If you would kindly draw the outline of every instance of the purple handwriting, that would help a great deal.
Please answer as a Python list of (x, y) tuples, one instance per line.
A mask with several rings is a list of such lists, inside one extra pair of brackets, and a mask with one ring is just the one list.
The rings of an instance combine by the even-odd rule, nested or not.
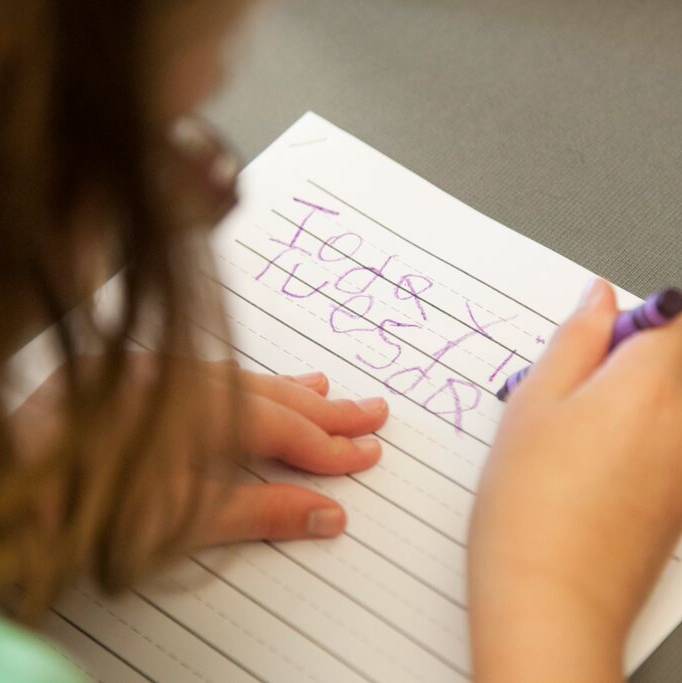
[(402, 328), (418, 328), (418, 325), (408, 323), (404, 323), (390, 319), (386, 319), (380, 323), (375, 330), (382, 342), (386, 345), (394, 349), (394, 355), (388, 362), (381, 365), (375, 365), (368, 361), (358, 354), (356, 358), (358, 361), (376, 370), (383, 370), (391, 367), (398, 362), (402, 354), (403, 347), (387, 335), (387, 327)]
[(328, 281), (323, 282), (322, 284), (312, 288), (308, 285), (304, 285), (310, 290), (307, 293), (303, 294), (293, 292), (289, 289), (289, 285), (293, 280), (297, 280), (300, 284), (300, 278), (297, 277), (298, 268), (302, 265), (298, 263), (294, 265), (292, 270), (288, 275), (286, 280), (281, 288), (281, 292), (290, 297), (297, 299), (303, 299), (308, 298), (320, 292), (328, 283)]
[(488, 382), (493, 382), (504, 368), (509, 364), (516, 354), (518, 352), (515, 350), (510, 353), (494, 371), (488, 379)]
[[(446, 344), (430, 356), (430, 360), (425, 367), (413, 367), (398, 371), (387, 378), (385, 382), (386, 386), (395, 393), (408, 393), (414, 390), (422, 383), (430, 378), (430, 375), (436, 366), (443, 363), (446, 356), (452, 350), (457, 348), (467, 340), (471, 338), (485, 333), (487, 329), (503, 323), (509, 322), (510, 319), (498, 319), (482, 325), (480, 330), (473, 330), (468, 332), (453, 340), (447, 341)], [(405, 391), (400, 391), (394, 387), (394, 380), (400, 377), (408, 376), (415, 375), (413, 383), (408, 386)]]
[[(433, 287), (433, 282), (424, 276), (412, 274), (408, 274), (401, 277), (395, 289), (395, 297), (400, 300), (413, 300), (418, 309), (422, 319), (426, 322), (427, 318), (422, 301), (422, 295), (428, 290)], [(406, 292), (408, 296), (403, 296)], [(419, 286), (420, 281), (422, 286)]]
[[(366, 317), (371, 310), (374, 304), (374, 299), (371, 295), (358, 294), (350, 297), (342, 303), (337, 306), (333, 307), (329, 320), (330, 326), (334, 332), (338, 333), (347, 334), (355, 332), (372, 332), (377, 328), (373, 323), (366, 321)], [(344, 327), (343, 322), (339, 323), (339, 318), (343, 319), (346, 318), (346, 325), (349, 325), (348, 320), (355, 324), (355, 321), (361, 320), (365, 320), (365, 325), (358, 327)], [(356, 312), (352, 307), (354, 302), (360, 302), (363, 307), (360, 312)]]
[[(463, 419), (464, 413), (475, 410), (478, 406), (482, 395), (480, 389), (472, 383), (455, 378), (448, 378), (443, 386), (434, 393), (422, 404), (424, 408), (437, 415), (452, 418), (456, 432), (459, 434), (463, 428)], [(465, 405), (457, 388), (458, 385), (468, 390), (471, 396), (471, 400), (468, 405)], [(443, 407), (448, 409), (440, 409), (438, 404), (434, 409), (431, 404), (442, 398), (446, 398)]]
[(334, 286), (339, 291), (344, 293), (353, 294), (365, 293), (371, 287), (376, 283), (378, 279), (383, 277), (384, 272), (389, 264), (397, 256), (389, 256), (379, 268), (363, 266), (353, 267), (343, 273), (336, 281)]
[[(324, 240), (313, 237), (318, 220), (328, 220), (342, 216), (338, 210), (295, 196), (292, 201), (307, 208), (288, 241), (274, 238), (269, 240), (283, 247), (254, 278), (260, 282), (274, 267), (283, 279), (279, 289), (284, 296), (297, 300), (309, 299), (327, 290), (333, 302), (328, 320), (330, 329), (336, 334), (361, 335), (369, 349), (376, 352), (376, 358), (368, 358), (364, 352), (355, 355), (357, 363), (377, 371), (395, 370), (382, 380), (390, 392), (415, 399), (415, 393), (426, 382), (434, 391), (418, 403), (426, 410), (451, 422), (457, 433), (462, 432), (465, 415), (478, 408), (482, 397), (481, 387), (466, 378), (451, 376), (434, 384), (433, 372), (437, 366), (444, 366), (447, 355), (474, 337), (492, 338), (489, 329), (512, 321), (517, 316), (481, 321), (468, 300), (464, 301), (471, 329), (457, 338), (447, 341), (431, 354), (423, 365), (396, 370), (407, 342), (399, 335), (400, 331), (424, 329), (429, 319), (429, 303), (425, 296), (434, 286), (434, 281), (424, 275), (416, 273), (397, 273), (398, 255), (389, 255), (377, 265), (362, 265), (356, 257), (366, 244), (358, 233), (343, 231)], [(374, 292), (381, 282), (393, 287), (393, 300), (403, 307), (409, 307), (421, 322), (416, 322), (405, 313), (406, 320), (387, 318), (378, 323), (373, 321), (371, 314), (378, 300)], [(308, 284), (311, 278), (300, 275), (300, 270), (316, 261), (325, 265), (349, 261), (349, 267), (334, 280), (326, 279), (314, 284)], [(516, 351), (509, 353), (488, 379), (491, 383), (514, 358)], [(546, 343), (539, 336), (536, 343)], [(346, 297), (334, 297), (340, 293)]]
[[(304, 233), (309, 221), (316, 215), (321, 214), (329, 216), (340, 216), (339, 212), (299, 198), (294, 197), (293, 201), (306, 206), (312, 210), (295, 226), (295, 231), (291, 239), (287, 242), (272, 237), (269, 241), (284, 245), (284, 249), (266, 263), (265, 268), (254, 278), (259, 281), (274, 267), (279, 265), (280, 260), (292, 253), (296, 254), (300, 253), (307, 257), (311, 257), (311, 252), (298, 245), (299, 240)], [(302, 263), (298, 262), (293, 267), (281, 288), (281, 292), (289, 297), (297, 299), (308, 298), (321, 291), (329, 282), (325, 282), (315, 287), (309, 287), (309, 292), (303, 295), (292, 292), (289, 288), (291, 281), (297, 278), (296, 274)]]
[[(342, 261), (348, 258), (353, 258), (362, 246), (364, 241), (357, 233), (347, 232), (339, 235), (332, 236), (322, 244), (317, 253), (317, 257), (320, 261), (328, 263)], [(336, 257), (326, 256), (327, 252), (333, 252)], [(353, 247), (343, 246), (350, 241)]]

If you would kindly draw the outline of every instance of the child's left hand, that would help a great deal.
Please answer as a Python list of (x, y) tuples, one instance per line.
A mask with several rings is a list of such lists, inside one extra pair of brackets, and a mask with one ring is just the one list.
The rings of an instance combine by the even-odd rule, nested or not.
[[(388, 418), (388, 406), (383, 398), (373, 398), (358, 402), (326, 399), (330, 384), (322, 372), (298, 377), (269, 376), (239, 370), (246, 410), (241, 433), (243, 447), (249, 456), (267, 459), (276, 458), (295, 468), (320, 475), (342, 475), (367, 469), (376, 464), (381, 455), (381, 445), (377, 439), (367, 435), (379, 429)], [(211, 527), (206, 530), (205, 545), (242, 540), (262, 539), (279, 540), (312, 537), (333, 537), (343, 532), (346, 522), (345, 513), (338, 503), (305, 488), (281, 484), (250, 484), (237, 487)]]
[[(346, 515), (338, 503), (302, 487), (280, 484), (236, 484), (233, 479), (198, 471), (191, 458), (198, 450), (204, 464), (214, 457), (219, 470), (230, 456), (227, 444), (235, 442), (233, 430), (237, 429), (243, 455), (258, 459), (277, 459), (295, 468), (317, 474), (338, 476), (363, 470), (375, 465), (381, 455), (380, 442), (369, 435), (384, 425), (389, 411), (384, 398), (356, 401), (327, 399), (329, 381), (320, 373), (298, 377), (260, 375), (236, 368), (230, 363), (191, 360), (174, 364), (183, 381), (166, 389), (171, 411), (154, 429), (149, 463), (159, 471), (155, 483), (177, 499), (172, 509), (180, 514), (198, 493), (205, 505), (187, 544), (193, 548), (245, 540), (335, 537), (345, 530)], [(129, 353), (126, 358), (127, 373), (118, 398), (93, 433), (97, 441), (86, 447), (90, 460), (106, 464), (144, 411), (155, 366), (153, 353)], [(25, 462), (34, 462), (50, 453), (64, 424), (62, 407), (66, 390), (66, 375), (63, 369), (52, 375), (11, 417), (17, 448)], [(155, 514), (146, 521), (149, 531), (143, 535), (138, 524), (137, 537), (155, 538), (173, 525), (174, 520)], [(83, 357), (77, 361), (85, 371), (98, 367), (99, 358)], [(43, 501), (47, 522), (53, 525), (56, 518), (55, 505)], [(230, 415), (236, 404), (230, 375), (242, 389), (236, 398), (239, 403), (239, 415)], [(148, 480), (141, 480), (140, 486), (149, 486)], [(196, 489), (197, 471), (201, 481)]]

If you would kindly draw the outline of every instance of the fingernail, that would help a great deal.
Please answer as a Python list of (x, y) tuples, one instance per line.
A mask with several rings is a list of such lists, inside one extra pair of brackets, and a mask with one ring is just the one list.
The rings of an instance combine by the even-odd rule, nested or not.
[(591, 281), (583, 293), (578, 308), (586, 310), (596, 308), (602, 300), (604, 293), (604, 281), (598, 278)]
[(364, 454), (368, 455), (377, 456), (381, 453), (381, 444), (376, 438), (370, 437), (362, 437), (360, 438), (353, 439), (353, 443), (356, 448)]
[(385, 412), (387, 408), (387, 404), (385, 399), (380, 397), (375, 397), (361, 400), (357, 402), (357, 406), (364, 412), (371, 415), (379, 414)]
[(325, 377), (323, 373), (319, 372), (315, 372), (306, 374), (295, 377), (296, 382), (303, 385), (307, 387), (315, 387), (319, 385), (324, 382)]
[(311, 512), (308, 517), (307, 524), (307, 530), (310, 536), (325, 538), (338, 536), (343, 530), (345, 523), (345, 514), (340, 508), (325, 508)]

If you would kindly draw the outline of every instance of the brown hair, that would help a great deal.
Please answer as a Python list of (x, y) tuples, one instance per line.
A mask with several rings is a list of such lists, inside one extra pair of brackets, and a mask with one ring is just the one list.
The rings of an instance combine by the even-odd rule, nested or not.
[[(234, 429), (225, 429), (224, 438), (207, 443), (198, 437), (206, 395), (191, 358), (196, 345), (188, 313), (201, 303), (219, 321), (220, 304), (196, 276), (197, 266), (210, 267), (205, 250), (186, 247), (190, 228), (172, 197), (182, 177), (181, 165), (153, 116), (154, 87), (146, 79), (146, 31), (156, 15), (175, 3), (158, 0), (120, 0), (111, 3), (86, 0), (9, 0), (0, 9), (0, 251), (0, 361), (2, 365), (37, 325), (54, 324), (65, 367), (65, 391), (60, 395), (61, 421), (39, 457), (27, 460), (7, 410), (0, 410), (0, 603), (9, 605), (12, 588), (20, 587), (11, 609), (20, 617), (31, 618), (44, 609), (64, 583), (83, 570), (91, 571), (106, 591), (118, 591), (163, 558), (185, 547), (194, 522), (202, 518), (199, 489), (206, 469), (237, 451)], [(98, 275), (91, 266), (102, 253), (107, 255), (106, 270), (122, 264), (120, 322), (110, 329), (85, 316), (103, 350), (98, 362), (78, 362), (79, 339), (71, 308), (91, 294)], [(151, 308), (157, 323), (154, 360), (147, 362), (142, 383), (125, 345)], [(220, 389), (231, 408), (235, 391)], [(177, 457), (179, 440), (187, 446), (181, 459)], [(234, 200), (231, 191), (221, 210)]]

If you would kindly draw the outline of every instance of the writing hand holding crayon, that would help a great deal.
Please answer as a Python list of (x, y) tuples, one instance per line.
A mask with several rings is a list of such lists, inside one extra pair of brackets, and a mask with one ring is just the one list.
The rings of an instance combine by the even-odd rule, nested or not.
[[(682, 316), (644, 334), (629, 334), (653, 318), (652, 307), (629, 314), (631, 327), (617, 309), (613, 288), (598, 280), (572, 318), (557, 331), (546, 352), (519, 388), (503, 416), (498, 435), (480, 481), (470, 530), (469, 589), (475, 680), (514, 683), (541, 681), (622, 683), (624, 649), (630, 627), (666, 563), (670, 560), (682, 528)], [(631, 339), (610, 354), (615, 342), (627, 331)]]
[[(657, 328), (667, 324), (682, 312), (682, 291), (674, 287), (652, 295), (639, 307), (633, 310), (624, 312), (619, 315), (615, 323), (610, 348), (612, 350), (632, 336), (644, 330)], [(532, 370), (532, 365), (510, 376), (498, 392), (497, 397), (504, 402)]]

